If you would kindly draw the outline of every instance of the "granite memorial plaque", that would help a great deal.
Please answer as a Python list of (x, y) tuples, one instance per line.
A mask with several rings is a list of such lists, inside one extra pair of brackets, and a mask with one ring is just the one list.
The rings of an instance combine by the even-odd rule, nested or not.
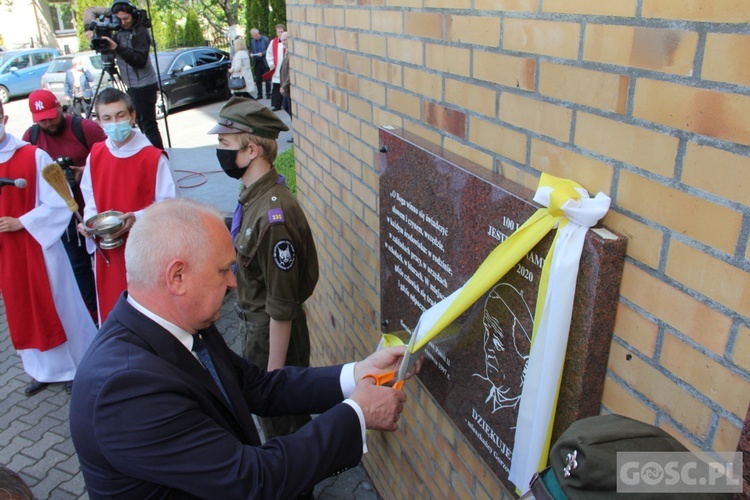
[[(473, 164), (440, 152), (437, 148), (400, 130), (380, 129), (381, 313), (384, 333), (413, 330), (422, 312), (464, 285), (491, 251), (540, 208), (532, 200), (534, 193)], [(554, 229), (505, 276), (425, 349), (426, 360), (419, 378), (434, 398), (510, 491), (515, 491), (508, 479), (520, 398), (526, 373), (540, 274), (554, 235)], [(575, 420), (598, 414), (624, 261), (626, 240), (601, 226), (587, 232), (580, 267), (567, 353), (552, 441)]]

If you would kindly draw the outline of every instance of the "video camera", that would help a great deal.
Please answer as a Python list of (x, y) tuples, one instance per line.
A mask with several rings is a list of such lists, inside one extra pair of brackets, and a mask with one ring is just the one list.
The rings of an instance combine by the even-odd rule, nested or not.
[(54, 162), (60, 166), (64, 173), (67, 181), (72, 190), (78, 185), (75, 172), (71, 167), (73, 164), (73, 160), (69, 157), (65, 157), (61, 156), (54, 159)]
[(112, 39), (114, 36), (114, 32), (120, 28), (120, 19), (114, 14), (108, 15), (100, 15), (90, 23), (88, 29), (94, 32), (94, 36), (91, 38), (90, 43), (92, 49), (99, 53), (109, 52), (109, 42), (101, 37), (107, 36)]

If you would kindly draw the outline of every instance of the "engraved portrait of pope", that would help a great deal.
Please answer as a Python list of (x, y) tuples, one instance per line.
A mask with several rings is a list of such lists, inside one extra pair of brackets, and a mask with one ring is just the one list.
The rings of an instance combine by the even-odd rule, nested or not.
[(473, 373), (474, 376), (489, 382), (489, 389), (484, 403), (491, 405), (492, 414), (503, 408), (517, 408), (520, 400), (522, 387), (525, 379), (529, 356), (530, 342), (533, 326), (533, 316), (522, 292), (509, 283), (498, 283), (488, 294), (485, 302), (482, 319), (484, 328), (484, 373)]

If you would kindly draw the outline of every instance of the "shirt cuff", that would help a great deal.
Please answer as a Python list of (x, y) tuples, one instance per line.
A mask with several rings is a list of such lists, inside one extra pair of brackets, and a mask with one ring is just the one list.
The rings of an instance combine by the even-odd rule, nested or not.
[(345, 398), (344, 402), (353, 408), (357, 414), (360, 424), (363, 447), (363, 454), (367, 453), (366, 432), (366, 425), (363, 412), (359, 404), (349, 398), (356, 388), (356, 381), (354, 375), (354, 368), (356, 363), (354, 362), (343, 365), (340, 375), (340, 382), (342, 393)]
[(340, 382), (342, 393), (344, 398), (348, 398), (353, 392), (356, 387), (356, 381), (354, 375), (354, 370), (355, 362), (351, 362), (344, 365), (342, 368), (340, 375)]
[(350, 399), (344, 399), (343, 403), (347, 404), (353, 408), (357, 414), (360, 424), (363, 447), (362, 453), (365, 454), (368, 452), (366, 440), (366, 428), (364, 415), (361, 408), (358, 403)]

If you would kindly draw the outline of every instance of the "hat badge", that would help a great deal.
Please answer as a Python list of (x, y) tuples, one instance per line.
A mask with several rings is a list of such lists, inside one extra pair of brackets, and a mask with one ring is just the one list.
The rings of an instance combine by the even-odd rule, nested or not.
[(568, 453), (566, 457), (567, 463), (566, 467), (563, 470), (565, 479), (571, 476), (571, 471), (577, 469), (578, 465), (577, 458), (577, 450), (575, 450), (571, 453)]
[(41, 100), (37, 100), (34, 105), (37, 110), (43, 110), (45, 109), (45, 105), (44, 104)]

